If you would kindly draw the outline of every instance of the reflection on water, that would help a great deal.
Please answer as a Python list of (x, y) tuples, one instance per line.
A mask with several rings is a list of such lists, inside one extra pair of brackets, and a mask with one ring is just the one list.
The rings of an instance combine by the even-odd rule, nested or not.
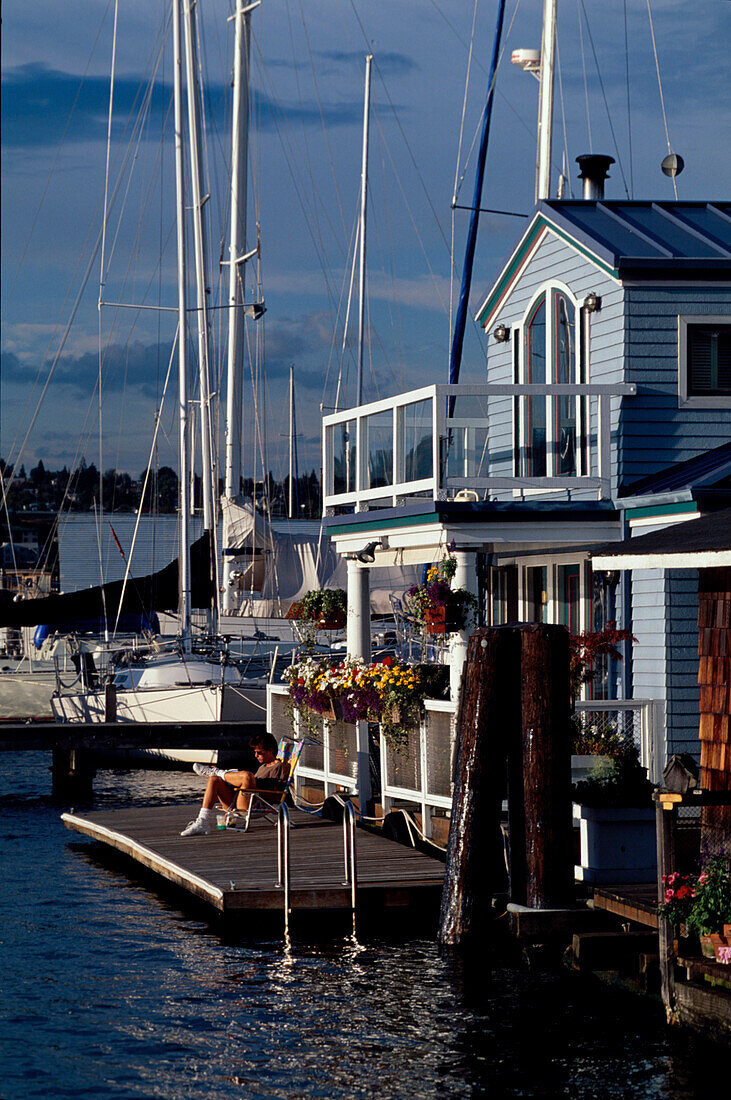
[[(90, 857), (96, 846), (64, 831), (49, 797), (48, 759), (30, 754), (0, 761), (0, 834), (4, 1008), (3, 1097), (283, 1098), (572, 1097), (655, 1097), (671, 1100), (711, 1096), (722, 1056), (666, 1030), (659, 1005), (591, 985), (568, 971), (548, 972), (512, 965), (507, 958), (440, 956), (433, 942), (346, 937), (312, 944), (295, 936), (282, 944), (277, 929), (257, 940), (219, 935), (207, 921), (193, 918), (163, 895), (148, 891), (117, 868)], [(97, 776), (95, 803), (104, 806), (186, 801), (201, 792), (201, 780), (187, 774), (108, 772)]]

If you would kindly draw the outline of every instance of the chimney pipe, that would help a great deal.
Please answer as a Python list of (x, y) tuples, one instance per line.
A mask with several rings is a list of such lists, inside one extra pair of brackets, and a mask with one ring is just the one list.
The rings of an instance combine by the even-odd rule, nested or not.
[(609, 166), (615, 162), (613, 157), (600, 154), (586, 154), (575, 158), (580, 167), (579, 178), (583, 179), (583, 200), (600, 200), (604, 198), (604, 182), (608, 175)]

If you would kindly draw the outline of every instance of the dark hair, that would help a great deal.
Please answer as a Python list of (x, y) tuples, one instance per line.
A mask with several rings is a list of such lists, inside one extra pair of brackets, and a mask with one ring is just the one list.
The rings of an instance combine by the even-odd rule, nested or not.
[(252, 750), (257, 748), (270, 751), (276, 756), (279, 747), (276, 738), (270, 733), (266, 732), (262, 734), (253, 736), (250, 741), (250, 746)]

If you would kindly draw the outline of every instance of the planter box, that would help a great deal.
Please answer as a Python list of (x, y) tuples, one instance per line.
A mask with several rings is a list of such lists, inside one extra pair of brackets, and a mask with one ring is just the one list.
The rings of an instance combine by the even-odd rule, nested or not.
[(600, 884), (654, 882), (657, 876), (655, 818), (655, 808), (593, 808), (573, 803), (574, 825), (578, 824), (580, 836), (580, 865), (575, 866), (575, 878), (580, 881)]

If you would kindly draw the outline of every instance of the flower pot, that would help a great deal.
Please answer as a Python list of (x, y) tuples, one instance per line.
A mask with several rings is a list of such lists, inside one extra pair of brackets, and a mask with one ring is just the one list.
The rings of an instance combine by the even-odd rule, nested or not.
[(596, 808), (573, 803), (574, 824), (579, 826), (581, 864), (574, 866), (576, 880), (601, 884), (614, 883), (654, 883), (657, 874), (656, 853), (655, 808)]
[(704, 958), (715, 959), (716, 955), (715, 950), (715, 946), (711, 935), (702, 935), (700, 938), (701, 952)]
[(341, 629), (345, 624), (345, 616), (334, 616), (328, 619), (321, 619), (317, 624), (317, 629), (320, 630), (328, 631)]
[(414, 728), (418, 723), (415, 719), (414, 714), (408, 709), (399, 704), (393, 704), (392, 706), (384, 708), (381, 717), (381, 722), (386, 722), (392, 725), (400, 726), (406, 729)]
[(431, 634), (438, 635), (442, 635), (456, 631), (460, 629), (461, 625), (458, 621), (454, 609), (444, 604), (444, 606), (428, 609), (424, 612), (426, 632)]

